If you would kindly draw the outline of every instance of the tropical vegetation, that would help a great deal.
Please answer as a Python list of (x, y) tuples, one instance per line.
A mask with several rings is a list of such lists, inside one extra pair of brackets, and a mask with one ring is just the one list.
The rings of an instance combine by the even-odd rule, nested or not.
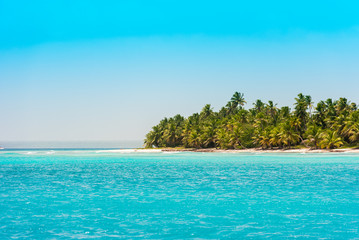
[(246, 102), (242, 93), (235, 92), (229, 102), (217, 112), (213, 110), (210, 104), (205, 105), (200, 113), (195, 113), (186, 118), (178, 114), (173, 117), (161, 120), (146, 136), (144, 143), (146, 148), (159, 147), (209, 148), (230, 149), (258, 148), (267, 149), (279, 148), (308, 147), (315, 149), (331, 149), (346, 146), (354, 147), (359, 146), (359, 111), (355, 103), (350, 103), (345, 97), (337, 100), (328, 99), (324, 101), (320, 101), (314, 106), (311, 96), (300, 94), (296, 97), (293, 110), (286, 106), (280, 108), (272, 101), (264, 102), (260, 100), (255, 101), (252, 108), (244, 109)]

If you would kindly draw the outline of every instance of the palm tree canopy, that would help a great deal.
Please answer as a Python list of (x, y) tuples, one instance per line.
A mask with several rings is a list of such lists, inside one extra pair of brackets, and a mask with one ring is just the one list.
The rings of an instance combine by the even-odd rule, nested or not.
[(263, 148), (289, 148), (299, 145), (314, 148), (324, 148), (329, 149), (336, 148), (346, 145), (355, 147), (359, 145), (359, 111), (356, 104), (349, 102), (345, 97), (337, 100), (328, 99), (324, 101), (319, 101), (314, 108), (311, 96), (300, 93), (295, 99), (293, 112), (288, 106), (278, 108), (274, 102), (270, 101), (266, 104), (259, 99), (255, 101), (252, 108), (247, 110), (242, 107), (246, 103), (243, 93), (235, 92), (228, 103), (217, 112), (208, 104), (203, 107), (200, 113), (194, 113), (188, 117), (184, 117), (178, 114), (173, 117), (163, 119), (148, 132), (144, 141), (145, 147), (181, 147), (204, 148), (217, 148), (230, 149), (258, 147)]
[(232, 105), (235, 109), (238, 106), (243, 106), (246, 102), (244, 98), (244, 94), (239, 92), (235, 92), (232, 97), (231, 100)]

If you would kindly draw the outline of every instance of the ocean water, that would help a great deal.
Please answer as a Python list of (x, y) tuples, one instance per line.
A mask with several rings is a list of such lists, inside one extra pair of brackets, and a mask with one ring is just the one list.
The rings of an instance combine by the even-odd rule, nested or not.
[(286, 239), (290, 238), (305, 239), (359, 239), (359, 155), (346, 153), (320, 154), (273, 154), (177, 153), (114, 153), (91, 150), (52, 151), (48, 150), (0, 151), (0, 239), (201, 239)]

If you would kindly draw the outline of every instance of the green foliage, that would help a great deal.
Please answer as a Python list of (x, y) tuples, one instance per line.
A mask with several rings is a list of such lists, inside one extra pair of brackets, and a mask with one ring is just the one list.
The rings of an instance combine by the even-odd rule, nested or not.
[(359, 111), (356, 104), (348, 102), (344, 97), (336, 101), (329, 99), (319, 102), (314, 108), (311, 96), (299, 94), (295, 100), (293, 112), (287, 106), (279, 108), (271, 101), (265, 103), (260, 100), (256, 100), (251, 109), (243, 109), (246, 102), (242, 93), (235, 92), (229, 102), (216, 113), (209, 104), (205, 105), (200, 113), (195, 113), (187, 118), (177, 115), (171, 118), (165, 118), (148, 133), (144, 142), (147, 148), (158, 147), (214, 148), (229, 149), (241, 149), (259, 147), (264, 149), (281, 148), (289, 148), (301, 146), (310, 147), (314, 149), (321, 148), (330, 149), (349, 145), (354, 146), (359, 144)]

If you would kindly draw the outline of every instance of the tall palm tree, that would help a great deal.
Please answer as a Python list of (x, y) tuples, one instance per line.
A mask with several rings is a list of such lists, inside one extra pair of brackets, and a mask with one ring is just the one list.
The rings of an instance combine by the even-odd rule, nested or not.
[(325, 105), (324, 101), (319, 101), (315, 109), (314, 121), (315, 123), (323, 128), (327, 127), (326, 126), (325, 120), (326, 116), (325, 117), (326, 111), (326, 103)]
[(243, 107), (246, 102), (244, 98), (244, 94), (239, 92), (235, 92), (232, 97), (231, 100), (232, 106), (233, 108), (237, 108), (239, 106), (241, 108)]
[(301, 93), (299, 93), (297, 98), (294, 99), (296, 100), (295, 107), (295, 114), (297, 118), (299, 118), (301, 124), (298, 130), (299, 130), (300, 134), (302, 135), (304, 132), (306, 128), (307, 118), (308, 115), (307, 112), (309, 97), (308, 98)]
[(336, 114), (335, 104), (331, 98), (330, 98), (325, 101), (326, 107), (326, 118), (327, 118), (331, 121), (335, 118)]
[(276, 125), (278, 118), (277, 112), (278, 110), (276, 106), (278, 104), (274, 104), (273, 101), (270, 100), (266, 106), (267, 112), (267, 114), (271, 117), (271, 121), (273, 125)]
[(347, 110), (349, 108), (348, 101), (346, 98), (340, 98), (336, 103), (336, 107), (335, 105), (337, 112), (337, 114), (343, 113), (342, 112)]
[(226, 111), (225, 117), (226, 116), (232, 114), (236, 108), (231, 101), (227, 103), (225, 107)]
[(311, 115), (313, 104), (312, 99), (310, 95), (306, 95), (305, 97), (305, 101), (307, 106), (307, 109), (309, 109), (309, 117), (311, 117)]
[(260, 100), (258, 98), (254, 104), (253, 102), (254, 107), (256, 112), (259, 113), (263, 109), (265, 104)]
[(212, 115), (213, 111), (213, 110), (210, 104), (206, 104), (203, 108), (200, 114), (201, 117), (205, 119), (206, 118)]
[(216, 145), (216, 140), (217, 142), (216, 134), (217, 122), (214, 118), (213, 120), (209, 121), (204, 127), (203, 131), (200, 137), (204, 147), (215, 147)]

